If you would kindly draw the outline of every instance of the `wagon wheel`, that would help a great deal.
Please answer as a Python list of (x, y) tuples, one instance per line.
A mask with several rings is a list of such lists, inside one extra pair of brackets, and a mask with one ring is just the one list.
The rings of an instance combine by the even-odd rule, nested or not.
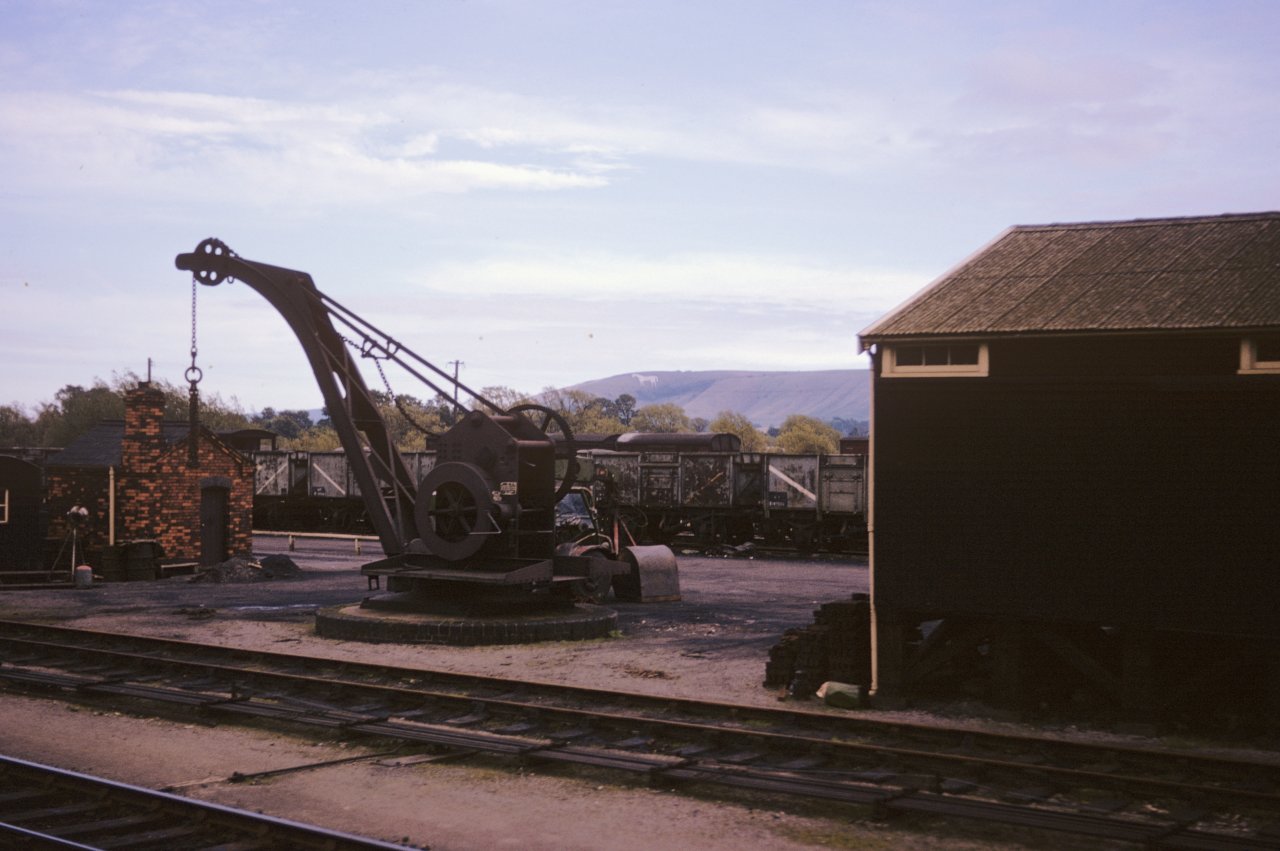
[(558, 485), (554, 497), (554, 502), (558, 503), (570, 490), (577, 481), (579, 466), (577, 458), (577, 448), (572, 431), (567, 421), (559, 412), (542, 405), (527, 403), (514, 406), (507, 411), (508, 414), (520, 414), (530, 421), (541, 433), (549, 437), (555, 429), (562, 435), (563, 440), (556, 444), (556, 457), (567, 462), (564, 476)]

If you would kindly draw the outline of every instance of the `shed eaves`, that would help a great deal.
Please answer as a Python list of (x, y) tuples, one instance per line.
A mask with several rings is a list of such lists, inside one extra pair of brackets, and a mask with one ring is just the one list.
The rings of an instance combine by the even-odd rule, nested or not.
[(1032, 333), (1071, 333), (1280, 327), (1280, 212), (1200, 217), (1014, 227), (860, 335), (864, 346), (882, 339)]

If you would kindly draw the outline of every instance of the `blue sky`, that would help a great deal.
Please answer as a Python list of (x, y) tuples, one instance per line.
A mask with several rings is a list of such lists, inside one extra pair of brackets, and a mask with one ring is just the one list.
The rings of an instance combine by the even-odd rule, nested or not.
[[(461, 378), (475, 387), (502, 384), (527, 392), (620, 373), (681, 369), (823, 369), (860, 367), (855, 334), (1010, 225), (1280, 209), (1279, 2), (1188, 2), (543, 2), (424, 0), (420, 2), (100, 2), (0, 0), (0, 359), (0, 402), (32, 407), (64, 387), (134, 370), (181, 383), (190, 350), (190, 285), (172, 258), (214, 235), (245, 257), (309, 272), (322, 290), (440, 365), (462, 360)], [(246, 286), (226, 285), (199, 290), (199, 346), (204, 390), (255, 408), (318, 408), (320, 399), (300, 348), (275, 312)], [(393, 374), (394, 390), (427, 395)]]

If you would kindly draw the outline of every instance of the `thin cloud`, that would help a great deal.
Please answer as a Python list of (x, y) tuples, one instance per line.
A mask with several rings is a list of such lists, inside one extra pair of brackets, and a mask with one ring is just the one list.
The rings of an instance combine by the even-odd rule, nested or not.
[[(21, 0), (7, 4), (0, 44), (0, 286), (30, 280), (39, 297), (1, 290), (0, 349), (19, 369), (6, 385), (26, 398), (45, 398), (65, 382), (90, 380), (89, 365), (141, 371), (151, 355), (178, 379), (188, 350), (184, 280), (172, 268), (173, 254), (214, 233), (251, 257), (311, 271), (322, 289), (433, 358), (464, 361), (479, 380), (530, 389), (641, 369), (838, 367), (860, 329), (1004, 227), (1018, 223), (1269, 209), (1280, 191), (1274, 163), (1280, 65), (1268, 36), (1277, 24), (1277, 3), (1235, 2), (1227, 15), (1211, 4), (947, 3), (823, 3), (787, 9), (721, 4), (600, 4), (584, 17), (576, 4), (463, 3), (407, 4), (233, 0), (215, 9), (188, 3), (94, 4)], [(303, 358), (274, 313), (256, 298), (222, 294), (202, 300), (201, 352), (209, 388), (278, 407), (306, 407), (315, 396)]]
[(27, 94), (7, 95), (0, 102), (0, 148), (11, 151), (12, 184), (79, 192), (92, 185), (130, 196), (182, 192), (211, 201), (233, 201), (247, 196), (284, 198), (290, 203), (342, 205), (411, 198), (430, 193), (459, 193), (480, 190), (550, 191), (601, 187), (608, 181), (600, 169), (583, 170), (561, 162), (509, 162), (496, 158), (438, 156), (440, 133), (425, 128), (390, 143), (380, 136), (394, 121), (386, 112), (326, 104), (286, 104), (263, 99), (214, 96), (195, 93), (122, 91), (71, 95)]
[(839, 302), (843, 304), (890, 305), (921, 287), (929, 277), (896, 269), (878, 269), (819, 264), (801, 258), (705, 253), (688, 253), (658, 259), (604, 254), (545, 257), (526, 256), (441, 264), (414, 276), (423, 289), (434, 293), (477, 292), (495, 295), (540, 292), (577, 300), (614, 299), (643, 293), (645, 298), (691, 302), (730, 303), (748, 305), (809, 304), (816, 301)]

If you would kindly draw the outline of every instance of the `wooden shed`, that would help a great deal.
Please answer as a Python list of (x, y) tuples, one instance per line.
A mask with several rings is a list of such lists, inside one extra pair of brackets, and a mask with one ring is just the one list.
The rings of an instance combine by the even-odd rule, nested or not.
[(124, 421), (103, 421), (46, 461), (47, 496), (51, 535), (66, 535), (67, 511), (77, 505), (88, 509), (81, 533), (97, 568), (102, 566), (102, 552), (129, 542), (145, 542), (166, 559), (217, 563), (232, 555), (249, 555), (252, 550), (252, 507), (255, 465), (244, 455), (205, 427), (197, 428), (195, 458), (191, 453), (190, 424), (163, 421), (164, 395), (144, 382), (126, 394)]
[(1280, 279), (1280, 212), (1258, 214), (1013, 227), (860, 335), (860, 346), (873, 357), (871, 539), (876, 693), (889, 700), (981, 673), (994, 695), (1027, 697), (1033, 690), (1075, 690), (1135, 708), (1147, 707), (1163, 689), (1217, 688), (1225, 678), (1267, 683), (1274, 702), (1280, 641)]

